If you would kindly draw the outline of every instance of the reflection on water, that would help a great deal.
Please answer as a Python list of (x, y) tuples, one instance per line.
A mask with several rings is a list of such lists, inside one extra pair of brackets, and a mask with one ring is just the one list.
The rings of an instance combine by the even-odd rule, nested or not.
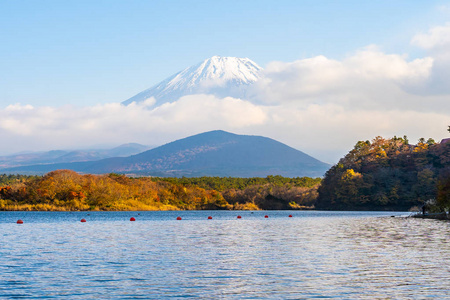
[[(450, 226), (448, 222), (402, 218), (380, 213), (272, 212), (239, 212), (243, 217), (242, 221), (236, 219), (237, 212), (200, 212), (90, 213), (89, 217), (84, 213), (0, 213), (0, 298), (45, 298), (96, 299), (109, 298), (132, 299), (159, 299), (168, 297), (282, 299), (317, 298), (372, 299), (449, 298), (450, 273), (448, 267)], [(20, 217), (26, 222), (22, 226), (13, 223)], [(176, 215), (183, 215), (183, 221), (175, 221)], [(136, 216), (137, 222), (129, 222), (129, 216)], [(83, 217), (88, 217), (88, 223), (78, 222)], [(206, 220), (208, 215), (213, 215), (213, 220)], [(268, 213), (270, 218), (262, 218)]]

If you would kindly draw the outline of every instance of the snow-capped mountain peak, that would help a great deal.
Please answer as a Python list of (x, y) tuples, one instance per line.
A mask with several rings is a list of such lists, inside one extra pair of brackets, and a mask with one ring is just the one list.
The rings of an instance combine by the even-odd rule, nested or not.
[(261, 76), (262, 68), (248, 58), (226, 57), (214, 56), (198, 64), (190, 67), (174, 75), (154, 86), (146, 90), (123, 102), (123, 104), (127, 105), (133, 102), (140, 102), (153, 97), (156, 99), (158, 104), (174, 101), (185, 95), (196, 94), (213, 94), (220, 97), (232, 96), (233, 97), (244, 98), (246, 93), (247, 87), (257, 81)]

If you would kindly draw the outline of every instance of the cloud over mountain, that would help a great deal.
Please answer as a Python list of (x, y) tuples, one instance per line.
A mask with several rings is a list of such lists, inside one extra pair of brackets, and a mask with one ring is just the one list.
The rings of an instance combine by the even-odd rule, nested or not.
[(449, 25), (431, 29), (412, 38), (412, 44), (425, 48), (428, 52), (426, 57), (411, 60), (404, 54), (388, 54), (373, 46), (361, 49), (341, 60), (320, 56), (289, 62), (273, 62), (268, 64), (258, 80), (246, 92), (252, 95), (251, 101), (244, 97), (227, 97), (212, 93), (208, 95), (194, 90), (194, 94), (159, 102), (153, 97), (127, 105), (116, 103), (86, 107), (35, 107), (17, 104), (0, 109), (0, 140), (5, 141), (0, 147), (0, 152), (12, 152), (26, 149), (77, 148), (81, 145), (100, 144), (117, 144), (132, 142), (156, 145), (200, 132), (218, 129), (227, 130), (242, 134), (253, 134), (271, 137), (323, 160), (333, 162), (352, 147), (356, 141), (370, 139), (377, 135), (393, 136), (407, 134), (413, 142), (420, 137), (447, 138), (446, 129), (450, 121), (450, 45), (439, 38), (447, 32)]

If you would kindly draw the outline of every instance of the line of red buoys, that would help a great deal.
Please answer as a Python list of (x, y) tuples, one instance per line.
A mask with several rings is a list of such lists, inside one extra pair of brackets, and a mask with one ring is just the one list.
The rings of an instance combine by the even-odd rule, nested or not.
[[(19, 219), (16, 223), (18, 224), (22, 224), (24, 223), (23, 220)], [(133, 216), (132, 218), (131, 216), (130, 221), (136, 221), (136, 220)], [(84, 218), (79, 221), (81, 222), (88, 222)], [(208, 219), (209, 220), (213, 219), (212, 216), (208, 216), (207, 220)], [(241, 219), (243, 217), (239, 215), (238, 214), (237, 219)], [(175, 219), (179, 220), (182, 220), (182, 218), (180, 216)], [(269, 218), (269, 216), (267, 215), (263, 216), (266, 218)], [(294, 216), (290, 215), (287, 217), (291, 218)]]

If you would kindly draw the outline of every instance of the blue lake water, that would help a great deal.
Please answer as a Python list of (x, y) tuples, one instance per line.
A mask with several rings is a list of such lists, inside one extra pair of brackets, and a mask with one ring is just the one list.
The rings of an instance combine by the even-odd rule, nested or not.
[[(180, 298), (227, 299), (300, 299), (323, 298), (352, 299), (420, 299), (427, 298), (450, 299), (450, 270), (448, 264), (450, 256), (450, 222), (405, 218), (409, 213), (292, 211), (181, 211), (175, 212), (0, 212), (0, 299), (151, 299)], [(130, 217), (136, 217), (136, 222), (129, 222)], [(25, 224), (15, 224), (21, 218)], [(176, 220), (177, 215), (183, 217), (181, 221)], [(84, 217), (87, 223), (79, 222)]]

